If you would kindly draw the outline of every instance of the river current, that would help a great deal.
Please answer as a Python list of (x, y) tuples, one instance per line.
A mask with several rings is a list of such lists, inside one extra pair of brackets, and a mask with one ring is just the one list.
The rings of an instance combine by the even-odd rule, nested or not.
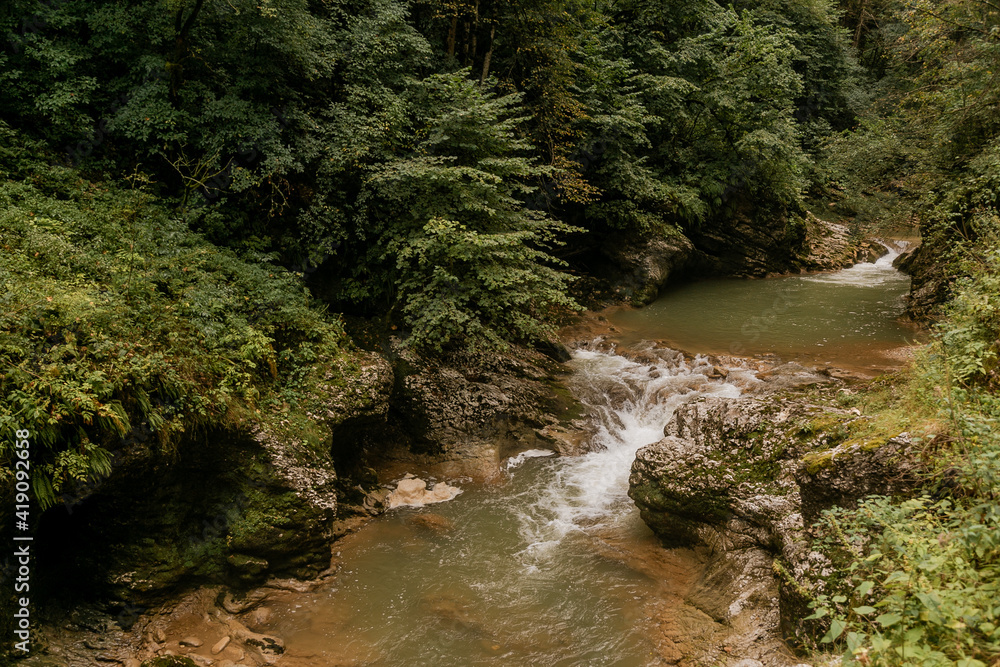
[[(631, 666), (673, 664), (700, 635), (710, 636), (713, 624), (691, 598), (699, 577), (700, 557), (692, 551), (661, 549), (627, 495), (630, 466), (639, 448), (657, 440), (677, 406), (707, 395), (735, 397), (756, 380), (752, 370), (734, 370), (721, 379), (707, 358), (660, 350), (656, 363), (637, 363), (617, 354), (583, 349), (573, 352), (571, 389), (586, 407), (593, 431), (588, 454), (559, 458), (546, 451), (529, 450), (505, 461), (500, 482), (480, 486), (468, 480), (446, 480), (463, 489), (451, 502), (394, 509), (336, 544), (339, 572), (318, 590), (274, 600), (270, 631), (286, 639), (285, 665), (468, 666), (472, 665)], [(895, 251), (876, 262), (834, 273), (759, 281), (711, 281), (677, 289), (644, 310), (621, 314), (615, 319), (629, 345), (644, 339), (668, 339), (687, 350), (741, 354), (765, 353), (832, 362), (863, 349), (899, 346), (911, 332), (896, 321), (908, 281), (890, 266)]]

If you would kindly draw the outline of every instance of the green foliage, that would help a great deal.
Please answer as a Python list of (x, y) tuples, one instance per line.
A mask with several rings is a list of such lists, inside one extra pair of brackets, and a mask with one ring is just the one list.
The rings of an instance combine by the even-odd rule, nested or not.
[(981, 212), (973, 217), (970, 226), (971, 237), (954, 248), (960, 275), (953, 287), (953, 297), (946, 309), (947, 319), (938, 326), (941, 353), (951, 378), (963, 388), (983, 388), (995, 390), (1000, 384), (1000, 376), (997, 372), (1000, 335), (1000, 218), (994, 213)]
[[(402, 313), (414, 345), (439, 351), (454, 346), (500, 345), (507, 341), (538, 339), (550, 331), (542, 321), (551, 309), (576, 307), (564, 293), (569, 277), (553, 269), (556, 260), (545, 252), (572, 228), (524, 205), (534, 192), (529, 181), (550, 173), (529, 159), (530, 142), (519, 136), (518, 95), (497, 97), (485, 92), (461, 72), (412, 81), (388, 100), (357, 99), (332, 110), (326, 160), (321, 163), (320, 176), (329, 186), (333, 208), (352, 212), (345, 227), (357, 231), (346, 236), (344, 254), (356, 253), (360, 260), (340, 266), (342, 281), (338, 297), (366, 305), (385, 301)], [(348, 134), (361, 117), (372, 118), (371, 133)]]
[[(830, 618), (828, 631), (819, 643), (843, 646), (847, 664), (878, 665), (953, 665), (985, 667), (1000, 653), (1000, 595), (1000, 513), (994, 500), (1000, 489), (995, 480), (990, 495), (976, 499), (935, 500), (927, 496), (899, 502), (877, 497), (865, 500), (857, 510), (834, 509), (826, 512), (816, 547), (831, 556), (839, 574), (827, 582), (829, 592), (816, 596), (812, 619)], [(989, 445), (994, 459), (1000, 454), (1000, 442)]]
[(805, 162), (793, 117), (794, 101), (801, 91), (801, 79), (791, 66), (796, 53), (786, 30), (759, 23), (749, 14), (719, 8), (699, 20), (699, 27), (670, 45), (655, 40), (655, 25), (664, 18), (650, 9), (634, 29), (637, 50), (644, 56), (637, 62), (647, 74), (643, 100), (648, 110), (659, 121), (649, 133), (651, 143), (658, 148), (650, 163), (657, 165), (667, 188), (674, 191), (680, 219), (696, 225), (738, 203), (752, 203), (764, 210), (790, 206), (798, 201), (803, 184), (802, 173)]
[(310, 307), (309, 298), (296, 277), (261, 258), (251, 264), (202, 240), (141, 189), (142, 176), (134, 175), (130, 187), (84, 180), (72, 169), (48, 166), (33, 158), (44, 150), (0, 124), (4, 145), (0, 171), (0, 270), (4, 307), (0, 316), (0, 482), (10, 483), (13, 432), (28, 429), (35, 447), (35, 487), (43, 507), (52, 503), (57, 495), (90, 478), (101, 478), (110, 473), (110, 453), (137, 441), (165, 450), (184, 432), (211, 424), (234, 423), (278, 397), (286, 380), (293, 378), (304, 347), (316, 347), (328, 356), (337, 354), (343, 330)]

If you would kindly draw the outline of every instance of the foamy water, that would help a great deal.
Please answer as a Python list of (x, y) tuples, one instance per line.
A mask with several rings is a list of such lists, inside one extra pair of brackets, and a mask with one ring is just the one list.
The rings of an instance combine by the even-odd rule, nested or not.
[(627, 494), (630, 469), (638, 449), (663, 438), (663, 429), (678, 406), (706, 395), (737, 397), (740, 393), (738, 386), (706, 377), (712, 368), (706, 359), (700, 357), (689, 363), (679, 356), (653, 365), (638, 363), (617, 355), (579, 349), (570, 363), (574, 370), (573, 386), (576, 394), (587, 407), (597, 426), (590, 453), (553, 462), (553, 480), (541, 490), (536, 503), (525, 506), (521, 514), (521, 534), (527, 545), (525, 553), (536, 557), (550, 552), (569, 533), (625, 520), (636, 511)]
[[(662, 624), (684, 619), (679, 641), (705, 641), (694, 623), (711, 624), (711, 618), (685, 611), (682, 596), (700, 577), (695, 555), (680, 549), (664, 553), (627, 496), (629, 472), (638, 448), (661, 439), (664, 426), (679, 406), (705, 396), (736, 397), (756, 380), (751, 371), (731, 371), (726, 380), (709, 377), (713, 368), (703, 356), (690, 359), (663, 349), (646, 349), (651, 362), (641, 363), (613, 354), (579, 349), (572, 357), (571, 389), (587, 408), (593, 432), (590, 454), (559, 458), (542, 449), (523, 452), (505, 462), (506, 482), (494, 486), (466, 485), (458, 498), (426, 507), (395, 508), (336, 545), (340, 569), (324, 588), (291, 598), (282, 606), (274, 601), (274, 619), (267, 630), (286, 639), (286, 659), (304, 667), (327, 667), (333, 664), (456, 667), (506, 665), (641, 667), (675, 663), (677, 646), (660, 642)], [(877, 261), (830, 274), (765, 281), (702, 283), (646, 311), (651, 339), (663, 338), (665, 330), (677, 331), (676, 319), (693, 326), (690, 350), (731, 349), (732, 343), (768, 351), (780, 340), (839, 350), (860, 340), (891, 341), (900, 334), (884, 325), (895, 317), (906, 280), (890, 267), (899, 247)]]
[(804, 281), (864, 287), (874, 287), (888, 283), (906, 284), (909, 279), (893, 267), (893, 263), (900, 254), (908, 249), (909, 243), (905, 241), (891, 241), (884, 244), (886, 248), (887, 253), (874, 262), (866, 262), (835, 272), (803, 277)]
[[(629, 471), (637, 449), (662, 438), (663, 427), (679, 405), (705, 395), (738, 396), (737, 386), (706, 376), (713, 369), (704, 358), (686, 362), (681, 355), (662, 350), (663, 361), (641, 364), (617, 355), (583, 350), (573, 353), (571, 387), (588, 409), (595, 433), (590, 454), (560, 458), (545, 450), (527, 450), (506, 461), (507, 481), (499, 486), (467, 486), (457, 499), (425, 507), (398, 507), (338, 544), (341, 568), (329, 587), (276, 612), (271, 631), (286, 639), (286, 656), (311, 667), (335, 664), (465, 667), (472, 665), (512, 665), (642, 667), (662, 664), (653, 625), (663, 612), (662, 590), (670, 590), (672, 577), (694, 576), (690, 554), (658, 555), (653, 565), (633, 553), (662, 552), (627, 495)], [(668, 567), (654, 584), (646, 567)]]

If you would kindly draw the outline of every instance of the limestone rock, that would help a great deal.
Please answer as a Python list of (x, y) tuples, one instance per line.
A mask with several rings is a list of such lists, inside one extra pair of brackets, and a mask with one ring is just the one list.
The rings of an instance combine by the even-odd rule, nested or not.
[(737, 618), (752, 612), (757, 626), (773, 636), (797, 632), (808, 602), (791, 586), (777, 580), (770, 564), (778, 558), (793, 578), (828, 565), (820, 554), (811, 551), (807, 529), (822, 510), (834, 504), (850, 506), (865, 495), (897, 493), (912, 485), (915, 463), (909, 454), (909, 437), (904, 433), (888, 441), (840, 442), (846, 432), (837, 426), (861, 418), (855, 411), (811, 404), (807, 399), (745, 396), (736, 399), (710, 397), (679, 407), (664, 430), (665, 438), (639, 450), (631, 470), (629, 492), (646, 522), (667, 546), (706, 546), (712, 555), (706, 578), (689, 599), (715, 619), (739, 625)]
[(611, 262), (609, 279), (622, 290), (619, 295), (635, 305), (644, 305), (654, 300), (671, 277), (675, 278), (689, 267), (695, 249), (690, 240), (678, 232), (668, 236), (655, 235), (647, 238), (632, 239), (621, 235), (614, 236), (600, 250)]
[(265, 590), (255, 589), (247, 593), (238, 596), (230, 591), (225, 591), (219, 598), (218, 603), (223, 609), (232, 614), (240, 614), (255, 608), (268, 598), (268, 594)]
[(848, 508), (855, 507), (859, 500), (870, 495), (892, 495), (914, 486), (916, 463), (906, 455), (911, 446), (909, 433), (903, 433), (884, 442), (876, 441), (845, 443), (829, 449), (810, 453), (803, 457), (796, 471), (796, 480), (800, 488), (803, 517), (808, 524), (815, 522), (823, 510), (835, 505)]
[(437, 477), (454, 478), (467, 476), (479, 480), (495, 478), (500, 475), (502, 461), (510, 455), (529, 449), (551, 448), (554, 440), (572, 441), (572, 431), (579, 429), (572, 422), (583, 414), (582, 407), (562, 383), (569, 371), (563, 365), (536, 351), (521, 349), (489, 356), (454, 351), (441, 358), (423, 358), (403, 346), (400, 340), (392, 338), (391, 345), (397, 377), (396, 391), (392, 400), (392, 413), (398, 421), (398, 432), (405, 434), (408, 459)]

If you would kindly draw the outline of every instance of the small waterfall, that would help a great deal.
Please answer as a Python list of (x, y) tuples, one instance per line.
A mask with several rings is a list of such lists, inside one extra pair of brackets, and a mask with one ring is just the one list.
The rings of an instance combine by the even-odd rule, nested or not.
[(737, 397), (741, 390), (733, 383), (708, 377), (714, 369), (706, 358), (700, 356), (689, 362), (679, 353), (668, 350), (657, 350), (655, 363), (640, 363), (615, 354), (578, 349), (570, 363), (574, 369), (573, 389), (588, 409), (596, 427), (591, 452), (582, 456), (554, 459), (552, 481), (538, 492), (540, 496), (520, 509), (521, 535), (528, 546), (523, 553), (541, 558), (569, 534), (590, 527), (621, 523), (637, 511), (627, 495), (630, 469), (638, 448), (663, 438), (663, 429), (678, 406), (706, 395)]
[(848, 268), (831, 273), (803, 277), (804, 281), (870, 287), (896, 282), (906, 282), (909, 278), (893, 267), (893, 263), (897, 257), (908, 249), (909, 242), (892, 240), (882, 243), (888, 252), (874, 262), (862, 262)]

